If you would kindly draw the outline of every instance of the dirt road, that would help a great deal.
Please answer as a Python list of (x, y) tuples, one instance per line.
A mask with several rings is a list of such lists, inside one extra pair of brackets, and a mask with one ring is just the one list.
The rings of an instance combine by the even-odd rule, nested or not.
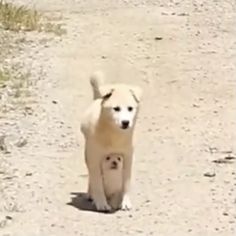
[[(37, 9), (47, 12), (62, 12), (68, 33), (49, 47), (42, 48), (33, 55), (33, 69), (40, 67), (44, 72), (37, 84), (37, 103), (33, 105), (34, 114), (20, 119), (20, 123), (28, 138), (28, 145), (16, 150), (12, 150), (10, 162), (17, 176), (11, 187), (20, 210), (2, 212), (11, 217), (9, 224), (0, 230), (5, 236), (116, 235), (139, 235), (178, 236), (190, 235), (229, 236), (234, 235), (236, 227), (236, 190), (235, 160), (236, 152), (236, 95), (235, 91), (236, 57), (236, 5), (234, 1), (134, 1), (79, 1), (71, 0), (33, 1), (19, 0), (18, 2), (35, 5)], [(92, 99), (91, 91), (88, 80), (90, 74), (97, 69), (104, 70), (109, 81), (119, 81), (141, 85), (145, 92), (137, 128), (132, 195), (133, 209), (128, 212), (120, 211), (114, 214), (104, 214), (86, 210), (86, 203), (83, 199), (83, 194), (86, 190), (87, 174), (83, 157), (83, 139), (79, 131), (79, 123), (81, 115)]]

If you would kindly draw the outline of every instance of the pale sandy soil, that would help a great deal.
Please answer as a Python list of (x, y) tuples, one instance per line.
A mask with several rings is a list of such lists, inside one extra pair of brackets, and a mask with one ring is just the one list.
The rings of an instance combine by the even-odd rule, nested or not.
[[(29, 62), (38, 82), (35, 86), (35, 103), (31, 104), (34, 114), (22, 116), (13, 116), (1, 121), (1, 129), (8, 134), (23, 132), (28, 142), (23, 148), (17, 148), (13, 145), (7, 159), (13, 178), (5, 180), (4, 186), (8, 186), (5, 195), (18, 207), (8, 210), (2, 207), (1, 216), (9, 218), (6, 225), (0, 229), (0, 235), (10, 236), (117, 235), (142, 235), (175, 236), (196, 235), (213, 236), (217, 235), (228, 236), (234, 235), (236, 230), (236, 180), (235, 159), (219, 164), (212, 161), (229, 156), (236, 157), (236, 90), (236, 53), (236, 1), (167, 1), (163, 0), (155, 1), (104, 1), (47, 0), (37, 1), (18, 0), (14, 2), (29, 4), (45, 12), (62, 12), (67, 30), (67, 34), (47, 47), (36, 46), (23, 53), (23, 59)], [(134, 168), (132, 199), (133, 209), (129, 212), (120, 211), (114, 214), (104, 214), (86, 210), (87, 204), (83, 199), (83, 194), (86, 190), (87, 176), (83, 155), (83, 139), (79, 131), (79, 123), (81, 115), (92, 99), (91, 91), (88, 80), (90, 74), (97, 69), (104, 70), (109, 80), (133, 83), (142, 86), (145, 92), (136, 132), (136, 154)], [(205, 176), (206, 172), (214, 176)]]

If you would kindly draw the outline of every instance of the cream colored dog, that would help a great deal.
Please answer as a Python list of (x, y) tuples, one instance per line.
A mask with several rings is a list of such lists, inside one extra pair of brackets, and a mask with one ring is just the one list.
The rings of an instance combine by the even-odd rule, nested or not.
[(103, 181), (104, 192), (109, 205), (115, 210), (116, 210), (122, 207), (121, 206), (123, 195), (123, 156), (119, 154), (108, 154), (110, 155), (104, 157), (102, 162), (101, 169), (102, 173)]
[(131, 208), (131, 203), (128, 195), (130, 188), (131, 170), (133, 158), (133, 133), (139, 108), (139, 104), (142, 92), (140, 88), (123, 84), (105, 84), (101, 75), (101, 73), (97, 73), (92, 76), (90, 81), (93, 89), (94, 100), (85, 113), (81, 125), (81, 130), (85, 138), (85, 159), (89, 174), (88, 194), (92, 199), (98, 211), (110, 211), (111, 207), (108, 203), (105, 195), (101, 169), (101, 163), (103, 158), (111, 153), (120, 153), (124, 156), (123, 165), (123, 198), (121, 206), (122, 209), (127, 210)]

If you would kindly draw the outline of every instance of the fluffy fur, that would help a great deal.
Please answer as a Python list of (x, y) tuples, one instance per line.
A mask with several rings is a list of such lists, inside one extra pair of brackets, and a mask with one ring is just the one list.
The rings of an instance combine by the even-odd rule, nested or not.
[(81, 123), (81, 130), (85, 138), (85, 159), (89, 174), (88, 194), (93, 200), (98, 211), (110, 211), (111, 207), (108, 203), (105, 195), (101, 170), (100, 166), (103, 158), (111, 153), (121, 153), (123, 157), (123, 198), (121, 206), (122, 209), (131, 209), (131, 203), (128, 195), (130, 188), (131, 171), (133, 156), (133, 133), (139, 108), (139, 100), (140, 102), (142, 92), (140, 88), (123, 84), (104, 84), (104, 80), (97, 77), (98, 73), (91, 77), (90, 81), (93, 89), (94, 100), (85, 113)]
[(119, 154), (111, 154), (105, 157), (104, 157), (102, 162), (101, 169), (102, 173), (103, 181), (104, 192), (109, 205), (115, 210), (119, 209), (121, 206), (123, 194), (123, 156)]

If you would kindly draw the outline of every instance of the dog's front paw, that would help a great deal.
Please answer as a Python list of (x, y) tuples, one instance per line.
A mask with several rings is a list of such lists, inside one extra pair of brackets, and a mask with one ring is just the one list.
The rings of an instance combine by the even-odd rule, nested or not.
[(91, 195), (88, 191), (85, 196), (86, 199), (90, 202), (94, 201), (93, 200)]
[(131, 209), (132, 207), (131, 201), (130, 200), (128, 196), (126, 195), (125, 195), (122, 202), (121, 206), (121, 210), (125, 210), (126, 211)]
[(106, 212), (110, 212), (112, 209), (110, 205), (105, 201), (96, 201), (94, 200), (93, 202), (97, 210), (97, 211)]

